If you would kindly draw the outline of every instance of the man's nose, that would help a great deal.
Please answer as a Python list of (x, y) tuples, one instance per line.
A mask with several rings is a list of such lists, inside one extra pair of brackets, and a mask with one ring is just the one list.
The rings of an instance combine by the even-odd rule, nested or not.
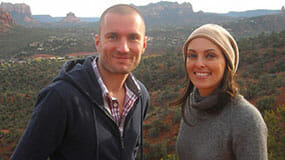
[(130, 50), (129, 46), (128, 41), (126, 38), (122, 38), (120, 41), (118, 48), (118, 51), (122, 53), (126, 53), (130, 51)]

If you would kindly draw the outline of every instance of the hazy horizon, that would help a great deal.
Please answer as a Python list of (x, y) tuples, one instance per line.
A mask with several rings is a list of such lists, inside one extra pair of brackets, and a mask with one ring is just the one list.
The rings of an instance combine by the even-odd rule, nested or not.
[[(78, 17), (87, 17), (85, 18), (99, 17), (104, 10), (110, 6), (121, 3), (129, 4), (133, 4), (137, 6), (143, 6), (147, 5), (151, 3), (156, 3), (161, 1), (159, 0), (147, 0), (143, 1), (139, 0), (115, 0), (103, 1), (97, 2), (93, 0), (70, 1), (64, 0), (59, 1), (53, 0), (46, 1), (30, 0), (5, 0), (0, 2), (7, 2), (15, 4), (18, 3), (24, 3), (30, 6), (32, 15), (49, 15), (53, 17), (65, 17), (67, 13), (72, 12)], [(184, 2), (188, 2), (191, 3), (194, 12), (203, 11), (203, 12), (222, 13), (227, 13), (231, 11), (236, 12), (251, 10), (265, 9), (266, 10), (279, 10), (285, 5), (285, 1), (283, 0), (266, 1), (264, 0), (258, 1), (260, 0), (250, 0), (252, 1), (244, 0), (235, 1), (221, 0), (212, 1), (210, 0), (166, 0), (169, 2), (177, 2), (180, 4)]]

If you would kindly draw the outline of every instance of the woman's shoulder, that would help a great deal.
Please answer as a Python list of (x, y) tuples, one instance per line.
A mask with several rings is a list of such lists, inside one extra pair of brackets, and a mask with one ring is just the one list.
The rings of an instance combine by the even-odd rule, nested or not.
[(233, 125), (239, 126), (265, 126), (265, 124), (262, 116), (258, 109), (241, 95), (238, 95), (238, 96), (234, 98), (230, 104), (230, 115), (232, 120)]
[(231, 113), (232, 112), (236, 114), (240, 114), (245, 115), (243, 114), (257, 115), (261, 115), (258, 109), (251, 103), (247, 100), (241, 95), (237, 95), (234, 99), (233, 98), (229, 105), (231, 109)]

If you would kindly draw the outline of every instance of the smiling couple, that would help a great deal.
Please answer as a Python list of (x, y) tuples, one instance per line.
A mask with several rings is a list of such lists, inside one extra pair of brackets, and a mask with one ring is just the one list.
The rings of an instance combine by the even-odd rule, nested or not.
[[(99, 22), (99, 33), (94, 37), (97, 50), (99, 54), (88, 58), (69, 61), (65, 63), (60, 72), (50, 85), (41, 90), (39, 95), (30, 121), (11, 158), (13, 160), (44, 160), (48, 158), (52, 160), (135, 160), (139, 147), (141, 153), (143, 153), (143, 122), (150, 102), (150, 98), (147, 90), (143, 84), (130, 73), (139, 65), (142, 56), (147, 46), (147, 39), (145, 35), (145, 23), (140, 11), (129, 5), (122, 4), (112, 6), (104, 11)], [(239, 60), (239, 53), (237, 45), (232, 36), (223, 27), (213, 24), (206, 24), (195, 30), (185, 42), (183, 49), (187, 78), (187, 86), (182, 96), (170, 105), (180, 105), (182, 109), (182, 118), (177, 141), (177, 153), (180, 160), (203, 160), (207, 159), (216, 160), (258, 160), (267, 159), (267, 128), (258, 110), (240, 95), (236, 84), (234, 80)], [(143, 160), (143, 154), (139, 156)]]

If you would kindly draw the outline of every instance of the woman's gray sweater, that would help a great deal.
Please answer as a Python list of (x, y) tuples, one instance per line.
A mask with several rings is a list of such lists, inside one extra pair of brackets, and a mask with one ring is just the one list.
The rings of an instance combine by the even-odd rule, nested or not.
[(186, 124), (182, 118), (180, 128), (177, 140), (177, 152), (180, 160), (267, 160), (267, 127), (259, 111), (245, 99), (241, 96), (237, 96), (234, 100), (224, 107), (224, 109), (218, 114), (211, 114), (191, 107), (187, 102), (185, 108), (185, 119), (193, 125), (191, 126)]

